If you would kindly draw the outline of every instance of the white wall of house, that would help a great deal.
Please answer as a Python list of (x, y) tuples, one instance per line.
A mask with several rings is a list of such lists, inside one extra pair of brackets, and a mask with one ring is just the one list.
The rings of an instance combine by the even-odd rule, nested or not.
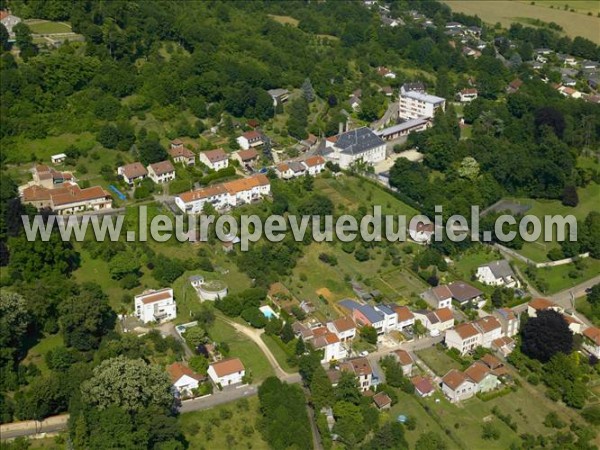
[(599, 346), (595, 344), (589, 339), (585, 337), (584, 338), (582, 344), (583, 348), (591, 354), (600, 359), (600, 346)]
[(242, 380), (245, 375), (245, 370), (231, 374), (226, 375), (219, 377), (214, 370), (213, 366), (210, 365), (207, 372), (208, 375), (215, 384), (220, 384), (224, 387), (225, 386), (237, 384), (242, 382)]
[(163, 317), (160, 321), (167, 321), (177, 318), (176, 303), (173, 297), (173, 290), (169, 288), (166, 291), (170, 294), (168, 298), (148, 303), (143, 302), (144, 298), (148, 296), (155, 295), (158, 291), (146, 294), (141, 294), (134, 297), (135, 316), (143, 322), (146, 323), (157, 321), (157, 317)]
[(445, 342), (448, 348), (456, 348), (462, 355), (482, 344), (482, 334), (477, 334), (464, 339), (454, 329), (450, 329), (446, 331), (445, 338)]
[(197, 389), (199, 384), (198, 380), (187, 375), (182, 375), (173, 385), (177, 391), (183, 394), (191, 394), (193, 389)]
[(442, 390), (445, 396), (452, 402), (458, 402), (469, 398), (473, 396), (477, 393), (477, 385), (470, 380), (466, 380), (455, 390), (452, 389), (444, 383), (442, 383)]
[(158, 184), (161, 184), (169, 182), (175, 179), (175, 171), (168, 172), (160, 174), (156, 174), (150, 165), (147, 169), (148, 171), (148, 177), (153, 181)]
[(204, 153), (200, 153), (199, 160), (208, 167), (214, 170), (220, 170), (228, 167), (229, 163), (229, 161), (227, 158), (222, 160), (218, 161), (211, 162), (208, 158)]

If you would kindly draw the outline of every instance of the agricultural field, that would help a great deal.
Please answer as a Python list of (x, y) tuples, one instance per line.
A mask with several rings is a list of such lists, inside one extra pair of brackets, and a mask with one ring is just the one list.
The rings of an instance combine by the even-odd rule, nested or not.
[(484, 21), (491, 24), (500, 23), (504, 27), (508, 29), (513, 22), (523, 22), (528, 25), (529, 19), (538, 19), (545, 22), (554, 22), (563, 27), (565, 34), (570, 37), (581, 36), (600, 44), (600, 34), (598, 30), (600, 26), (600, 19), (597, 15), (598, 9), (597, 2), (581, 2), (587, 4), (578, 11), (584, 11), (592, 8), (592, 4), (596, 3), (596, 12), (590, 16), (575, 12), (563, 10), (565, 4), (579, 2), (553, 2), (562, 4), (561, 8), (556, 7), (552, 9), (548, 6), (544, 6), (544, 1), (536, 2), (535, 6), (527, 2), (502, 0), (494, 1), (447, 0), (443, 1), (455, 11), (472, 15), (477, 15)]
[(206, 410), (187, 413), (179, 416), (178, 420), (191, 449), (240, 449), (267, 450), (269, 447), (262, 437), (256, 426), (256, 421), (259, 416), (259, 403), (257, 395)]

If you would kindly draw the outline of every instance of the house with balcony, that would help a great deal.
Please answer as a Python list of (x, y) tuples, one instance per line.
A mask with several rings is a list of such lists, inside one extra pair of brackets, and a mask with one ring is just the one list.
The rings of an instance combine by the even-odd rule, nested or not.
[(176, 303), (173, 296), (173, 289), (168, 288), (157, 290), (147, 290), (140, 294), (134, 296), (134, 315), (144, 323), (157, 322), (163, 322), (175, 319), (177, 315)]

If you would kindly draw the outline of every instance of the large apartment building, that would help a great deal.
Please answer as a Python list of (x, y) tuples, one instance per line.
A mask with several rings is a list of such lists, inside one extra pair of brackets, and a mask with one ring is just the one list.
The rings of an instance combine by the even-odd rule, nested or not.
[(175, 197), (175, 203), (184, 213), (195, 214), (201, 213), (206, 203), (212, 204), (216, 209), (220, 209), (228, 207), (233, 207), (252, 202), (270, 194), (270, 183), (268, 178), (263, 174), (257, 174), (249, 177), (203, 188), (183, 193)]
[(409, 85), (405, 85), (401, 87), (399, 99), (399, 115), (400, 119), (407, 120), (423, 118), (433, 118), (436, 112), (440, 109), (443, 111), (445, 110), (445, 99), (443, 98), (428, 94), (424, 91), (419, 89), (414, 89)]
[(343, 169), (348, 169), (354, 163), (361, 162), (372, 164), (382, 161), (386, 158), (386, 145), (384, 141), (368, 127), (364, 127), (348, 131), (326, 139), (325, 148), (322, 152), (322, 154), (326, 160), (336, 163)]

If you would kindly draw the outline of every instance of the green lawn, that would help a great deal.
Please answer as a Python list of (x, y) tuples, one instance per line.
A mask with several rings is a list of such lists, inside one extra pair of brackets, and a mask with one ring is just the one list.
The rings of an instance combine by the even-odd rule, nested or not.
[(217, 342), (227, 342), (230, 348), (230, 356), (235, 357), (239, 357), (242, 361), (246, 369), (246, 372), (251, 374), (253, 378), (252, 382), (255, 383), (259, 382), (270, 376), (274, 375), (273, 370), (267, 359), (257, 345), (245, 336), (238, 332), (230, 325), (218, 319), (209, 330), (209, 334), (212, 339)]
[[(597, 205), (600, 200), (600, 185), (592, 182), (585, 188), (578, 188), (579, 204), (575, 208), (562, 205), (559, 200), (551, 200), (522, 198), (514, 199), (519, 203), (531, 205), (531, 209), (526, 214), (534, 215), (540, 219), (543, 225), (543, 218), (547, 215), (573, 215), (579, 220), (583, 220), (592, 211), (598, 209)], [(547, 254), (553, 247), (558, 247), (558, 243), (554, 242), (544, 242), (544, 237), (543, 233), (537, 241), (524, 243), (523, 248), (518, 252), (523, 255), (537, 262), (543, 262), (548, 261)]]
[[(560, 266), (537, 269), (537, 278), (544, 280), (548, 283), (548, 288), (546, 294), (552, 294), (572, 287), (599, 274), (600, 272), (600, 261), (592, 258), (586, 258), (580, 263), (584, 266), (582, 270), (576, 270), (575, 264), (568, 264)], [(526, 267), (524, 263), (517, 263), (521, 270), (523, 274)]]
[(69, 145), (74, 145), (80, 148), (91, 149), (96, 145), (95, 138), (91, 132), (87, 132), (79, 134), (63, 134), (59, 136), (51, 136), (41, 139), (35, 139), (15, 138), (12, 144), (4, 146), (4, 153), (6, 156), (6, 164), (15, 163), (25, 163), (35, 160), (39, 160), (49, 164), (51, 155), (63, 152)]
[(442, 351), (439, 350), (435, 347), (431, 347), (417, 352), (416, 353), (420, 359), (421, 358), (425, 364), (439, 376), (444, 376), (450, 369), (459, 369), (461, 368), (460, 364), (451, 358)]
[(435, 433), (443, 439), (449, 449), (459, 448), (457, 444), (449, 437), (446, 434), (442, 425), (436, 420), (424, 409), (424, 405), (431, 406), (429, 400), (420, 401), (416, 395), (405, 393), (397, 389), (398, 401), (388, 412), (384, 413), (384, 417), (389, 420), (397, 420), (398, 415), (403, 415), (416, 420), (416, 429), (411, 431), (405, 428), (405, 435), (410, 447), (414, 448), (416, 442), (421, 434), (430, 432)]
[(44, 336), (36, 345), (29, 349), (23, 362), (24, 364), (33, 363), (39, 368), (42, 373), (45, 373), (49, 371), (45, 361), (45, 355), (51, 350), (64, 344), (61, 334), (52, 335)]
[(256, 421), (260, 414), (258, 397), (255, 396), (205, 410), (193, 412), (180, 415), (178, 420), (182, 427), (185, 436), (189, 443), (189, 448), (197, 450), (206, 449), (238, 449), (267, 450), (269, 447), (262, 437), (256, 426)]
[(67, 33), (73, 32), (71, 28), (67, 23), (60, 22), (44, 21), (37, 21), (33, 23), (27, 23), (32, 33), (37, 34)]
[[(281, 367), (284, 371), (289, 372), (298, 372), (298, 367), (292, 367), (288, 362), (288, 355), (285, 351), (273, 337), (262, 333), (261, 338), (266, 345), (274, 356)], [(296, 340), (290, 342), (295, 345)]]

